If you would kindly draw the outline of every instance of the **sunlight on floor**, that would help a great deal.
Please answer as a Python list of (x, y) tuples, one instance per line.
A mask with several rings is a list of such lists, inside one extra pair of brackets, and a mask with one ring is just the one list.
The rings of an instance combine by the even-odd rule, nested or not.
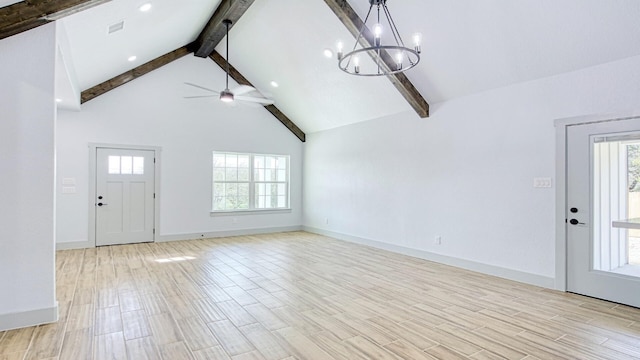
[(159, 263), (163, 263), (174, 262), (192, 260), (197, 259), (194, 257), (188, 256), (184, 256), (182, 257), (176, 257), (160, 259), (156, 259), (155, 261)]

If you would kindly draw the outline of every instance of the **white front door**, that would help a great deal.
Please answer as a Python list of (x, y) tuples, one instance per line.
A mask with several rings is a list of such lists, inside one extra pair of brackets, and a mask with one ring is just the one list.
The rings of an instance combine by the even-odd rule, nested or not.
[[(640, 155), (640, 118), (569, 126), (567, 130), (567, 208), (565, 212), (567, 227), (567, 290), (573, 292), (633, 306), (640, 307), (640, 266), (638, 262), (637, 231), (633, 229), (635, 221), (640, 220), (640, 205), (636, 200), (640, 186), (636, 183), (640, 178)], [(638, 220), (629, 219), (638, 216)]]
[(96, 197), (95, 201), (96, 237), (96, 246), (145, 242), (154, 241), (155, 181), (154, 151), (148, 150), (118, 149), (110, 148), (96, 148)]

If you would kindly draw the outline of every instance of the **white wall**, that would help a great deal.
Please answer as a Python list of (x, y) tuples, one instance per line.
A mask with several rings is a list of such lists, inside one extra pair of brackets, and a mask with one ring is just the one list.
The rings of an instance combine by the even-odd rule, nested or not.
[(51, 24), (0, 41), (0, 250), (0, 330), (53, 321), (57, 320), (57, 304), (55, 300), (54, 235), (54, 129), (55, 122), (54, 77), (56, 40), (55, 35), (55, 26)]
[[(160, 240), (189, 238), (196, 234), (209, 236), (301, 227), (302, 144), (291, 132), (262, 107), (237, 106), (231, 107), (220, 102), (215, 97), (202, 99), (183, 99), (189, 95), (204, 95), (205, 91), (187, 86), (183, 82), (190, 82), (214, 89), (221, 89), (224, 85), (224, 73), (213, 61), (188, 55), (127, 84), (83, 104), (81, 112), (59, 111), (58, 118), (57, 234), (58, 244), (73, 243), (80, 245), (88, 239), (89, 190), (89, 143), (104, 143), (153, 146), (161, 146), (160, 222), (159, 226)], [(210, 217), (212, 166), (212, 150), (284, 154), (291, 154), (291, 213)], [(77, 178), (77, 194), (61, 194), (62, 178)]]
[[(619, 112), (640, 107), (640, 56), (558, 76), (520, 84), (457, 99), (432, 106), (430, 119), (420, 119), (412, 112), (308, 135), (304, 160), (304, 226), (310, 230), (406, 252), (544, 286), (552, 286), (555, 273), (555, 189), (533, 188), (533, 177), (555, 177), (555, 138), (554, 119), (586, 114)], [(436, 236), (442, 236), (442, 245), (433, 244)]]

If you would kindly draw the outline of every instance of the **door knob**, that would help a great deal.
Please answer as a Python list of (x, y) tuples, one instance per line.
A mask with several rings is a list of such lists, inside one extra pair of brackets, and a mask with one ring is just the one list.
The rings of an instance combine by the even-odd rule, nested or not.
[(96, 204), (99, 206), (101, 206), (108, 205), (108, 204), (100, 202), (101, 203)]

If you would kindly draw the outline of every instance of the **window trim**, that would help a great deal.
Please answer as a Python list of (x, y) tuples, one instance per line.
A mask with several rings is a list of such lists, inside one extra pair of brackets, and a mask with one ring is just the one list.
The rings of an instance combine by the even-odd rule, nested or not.
[(236, 210), (226, 210), (210, 211), (210, 216), (213, 217), (222, 216), (245, 215), (268, 214), (291, 213), (293, 209), (289, 208), (267, 209), (250, 209), (246, 210), (242, 209)]
[[(225, 151), (219, 151), (213, 150), (211, 153), (211, 177), (210, 216), (240, 215), (257, 214), (282, 213), (291, 212), (291, 177), (291, 156), (287, 154), (263, 153)], [(220, 154), (249, 155), (249, 209), (216, 210), (214, 209), (215, 183), (213, 158), (216, 154)], [(257, 184), (272, 183), (280, 184), (284, 182), (272, 181), (255, 181), (254, 156), (286, 157), (287, 162), (285, 180), (286, 189), (285, 194), (286, 207), (276, 208), (256, 208), (256, 190), (255, 188)], [(238, 181), (234, 183), (247, 183), (244, 181)], [(220, 183), (227, 183), (226, 181)]]

